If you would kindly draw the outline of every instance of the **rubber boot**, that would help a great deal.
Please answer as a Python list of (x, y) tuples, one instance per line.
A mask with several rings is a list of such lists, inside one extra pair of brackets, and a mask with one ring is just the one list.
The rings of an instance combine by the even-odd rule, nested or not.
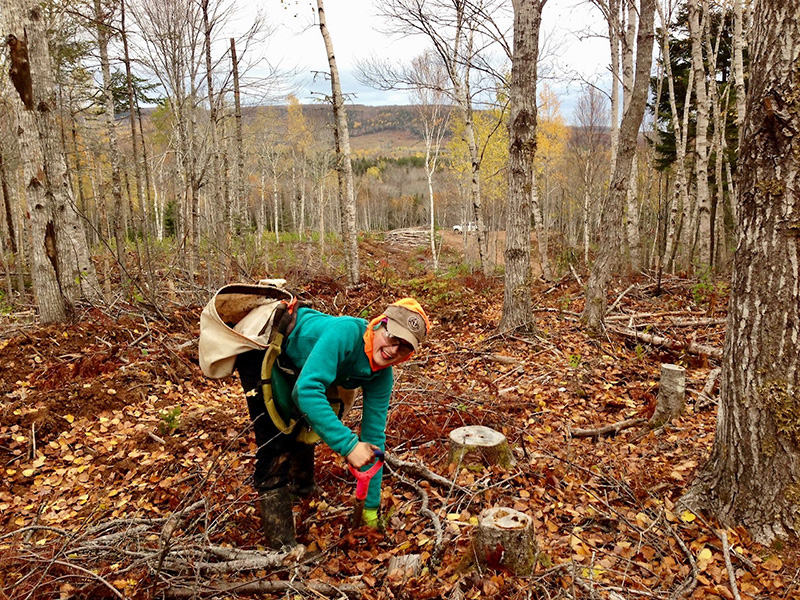
[(258, 506), (261, 517), (266, 546), (276, 550), (286, 550), (297, 546), (295, 535), (295, 527), (291, 499), (288, 486), (269, 490), (264, 490), (259, 493)]
[(310, 496), (318, 490), (315, 480), (314, 467), (314, 459), (315, 445), (297, 444), (290, 456), (290, 467), (289, 472), (290, 486), (290, 490), (293, 495), (301, 497)]

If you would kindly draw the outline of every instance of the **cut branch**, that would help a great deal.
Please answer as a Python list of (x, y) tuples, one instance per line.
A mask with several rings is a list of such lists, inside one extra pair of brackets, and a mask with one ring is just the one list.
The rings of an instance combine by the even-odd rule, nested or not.
[(385, 463), (397, 471), (402, 471), (416, 476), (449, 490), (454, 489), (461, 491), (466, 491), (460, 486), (453, 481), (435, 473), (423, 465), (401, 460), (387, 453), (385, 456)]
[(639, 340), (652, 345), (667, 347), (672, 350), (681, 351), (696, 355), (707, 356), (720, 360), (722, 357), (722, 351), (721, 349), (688, 341), (679, 341), (632, 330), (631, 329), (607, 326), (608, 331)]
[(222, 593), (234, 593), (238, 594), (257, 593), (265, 594), (270, 593), (278, 593), (283, 594), (287, 592), (306, 593), (304, 592), (332, 597), (360, 598), (362, 594), (361, 586), (354, 584), (335, 586), (319, 581), (266, 581), (259, 580), (247, 582), (210, 585), (199, 587), (171, 587), (165, 591), (165, 596), (169, 598), (192, 598), (218, 595)]
[(625, 420), (609, 425), (594, 429), (570, 429), (569, 433), (572, 438), (581, 438), (590, 437), (596, 440), (600, 438), (616, 436), (622, 430), (638, 426), (647, 422), (647, 419), (641, 418), (634, 418)]

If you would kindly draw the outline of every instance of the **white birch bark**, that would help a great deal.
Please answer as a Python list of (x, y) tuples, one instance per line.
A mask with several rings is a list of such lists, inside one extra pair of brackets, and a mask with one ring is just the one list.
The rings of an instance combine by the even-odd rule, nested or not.
[(31, 111), (24, 105), (20, 95), (12, 90), (10, 97), (17, 123), (18, 138), (30, 224), (32, 271), (33, 284), (42, 323), (64, 321), (72, 304), (82, 297), (96, 301), (99, 296), (96, 275), (90, 259), (83, 227), (75, 208), (56, 120), (56, 95), (46, 32), (40, 7), (29, 0), (7, 4), (0, 15), (8, 35), (13, 35), (19, 43), (25, 42), (32, 85)]
[(326, 24), (323, 0), (317, 0), (317, 4), (319, 24), (326, 49), (331, 78), (332, 100), (335, 124), (338, 165), (338, 170), (340, 178), (340, 187), (342, 232), (344, 240), (347, 276), (349, 284), (354, 285), (360, 283), (360, 267), (356, 226), (356, 203), (351, 158), (351, 153), (347, 118), (336, 59), (334, 54), (332, 40)]
[(692, 69), (694, 81), (696, 105), (695, 164), (697, 221), (695, 230), (698, 265), (701, 269), (711, 267), (711, 229), (710, 202), (708, 180), (708, 165), (709, 157), (708, 146), (709, 96), (707, 90), (703, 48), (704, 31), (708, 24), (708, 16), (703, 9), (700, 0), (689, 0), (689, 24), (692, 53)]
[(590, 331), (599, 331), (602, 325), (607, 303), (607, 288), (615, 258), (618, 239), (615, 234), (619, 230), (622, 214), (622, 207), (627, 194), (633, 159), (636, 149), (638, 134), (644, 114), (649, 87), (653, 44), (654, 0), (641, 0), (639, 25), (637, 39), (635, 77), (633, 90), (628, 108), (624, 115), (620, 128), (620, 144), (615, 169), (612, 176), (608, 202), (602, 217), (600, 249), (586, 288), (586, 303), (580, 319)]
[[(675, 173), (675, 179), (673, 185), (673, 191), (667, 224), (665, 250), (662, 259), (662, 264), (666, 270), (672, 271), (678, 244), (678, 224), (680, 211), (688, 206), (689, 202), (686, 172), (686, 135), (685, 120), (681, 120), (677, 107), (674, 80), (671, 64), (669, 36), (668, 29), (670, 20), (666, 18), (659, 0), (656, 5), (662, 25), (662, 52), (668, 88), (676, 150)], [(692, 81), (690, 77), (685, 102), (687, 108), (691, 97)]]
[(800, 233), (800, 170), (797, 159), (800, 150), (800, 83), (797, 76), (800, 57), (800, 0), (756, 0), (754, 4), (751, 69), (742, 138), (738, 198), (738, 244), (735, 256), (723, 362), (716, 434), (710, 457), (680, 504), (707, 513), (726, 527), (745, 526), (755, 541), (768, 546), (775, 538), (797, 537), (800, 533), (800, 523), (797, 518), (800, 501), (800, 428), (796, 414), (800, 375), (800, 261), (797, 250)]

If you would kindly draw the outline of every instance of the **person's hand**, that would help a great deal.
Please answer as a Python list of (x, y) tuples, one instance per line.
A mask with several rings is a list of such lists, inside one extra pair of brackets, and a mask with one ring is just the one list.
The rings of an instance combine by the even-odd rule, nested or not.
[(373, 462), (375, 458), (374, 451), (379, 447), (363, 442), (358, 442), (354, 449), (346, 456), (346, 460), (355, 468), (360, 468)]

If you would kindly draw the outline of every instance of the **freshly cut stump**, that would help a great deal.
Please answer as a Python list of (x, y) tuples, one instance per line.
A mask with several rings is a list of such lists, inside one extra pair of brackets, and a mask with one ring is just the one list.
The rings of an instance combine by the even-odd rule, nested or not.
[(685, 404), (685, 369), (677, 365), (665, 363), (661, 365), (661, 375), (655, 411), (648, 424), (649, 429), (655, 429), (669, 422), (681, 413)]
[(477, 560), (482, 566), (496, 569), (502, 567), (517, 575), (530, 575), (534, 569), (537, 551), (532, 518), (521, 512), (509, 508), (493, 507), (482, 512), (479, 517), (479, 524), (472, 542)]
[(484, 426), (465, 426), (451, 431), (449, 435), (450, 445), (450, 462), (468, 466), (473, 464), (498, 465), (505, 467), (513, 466), (515, 462), (506, 438), (502, 433)]

